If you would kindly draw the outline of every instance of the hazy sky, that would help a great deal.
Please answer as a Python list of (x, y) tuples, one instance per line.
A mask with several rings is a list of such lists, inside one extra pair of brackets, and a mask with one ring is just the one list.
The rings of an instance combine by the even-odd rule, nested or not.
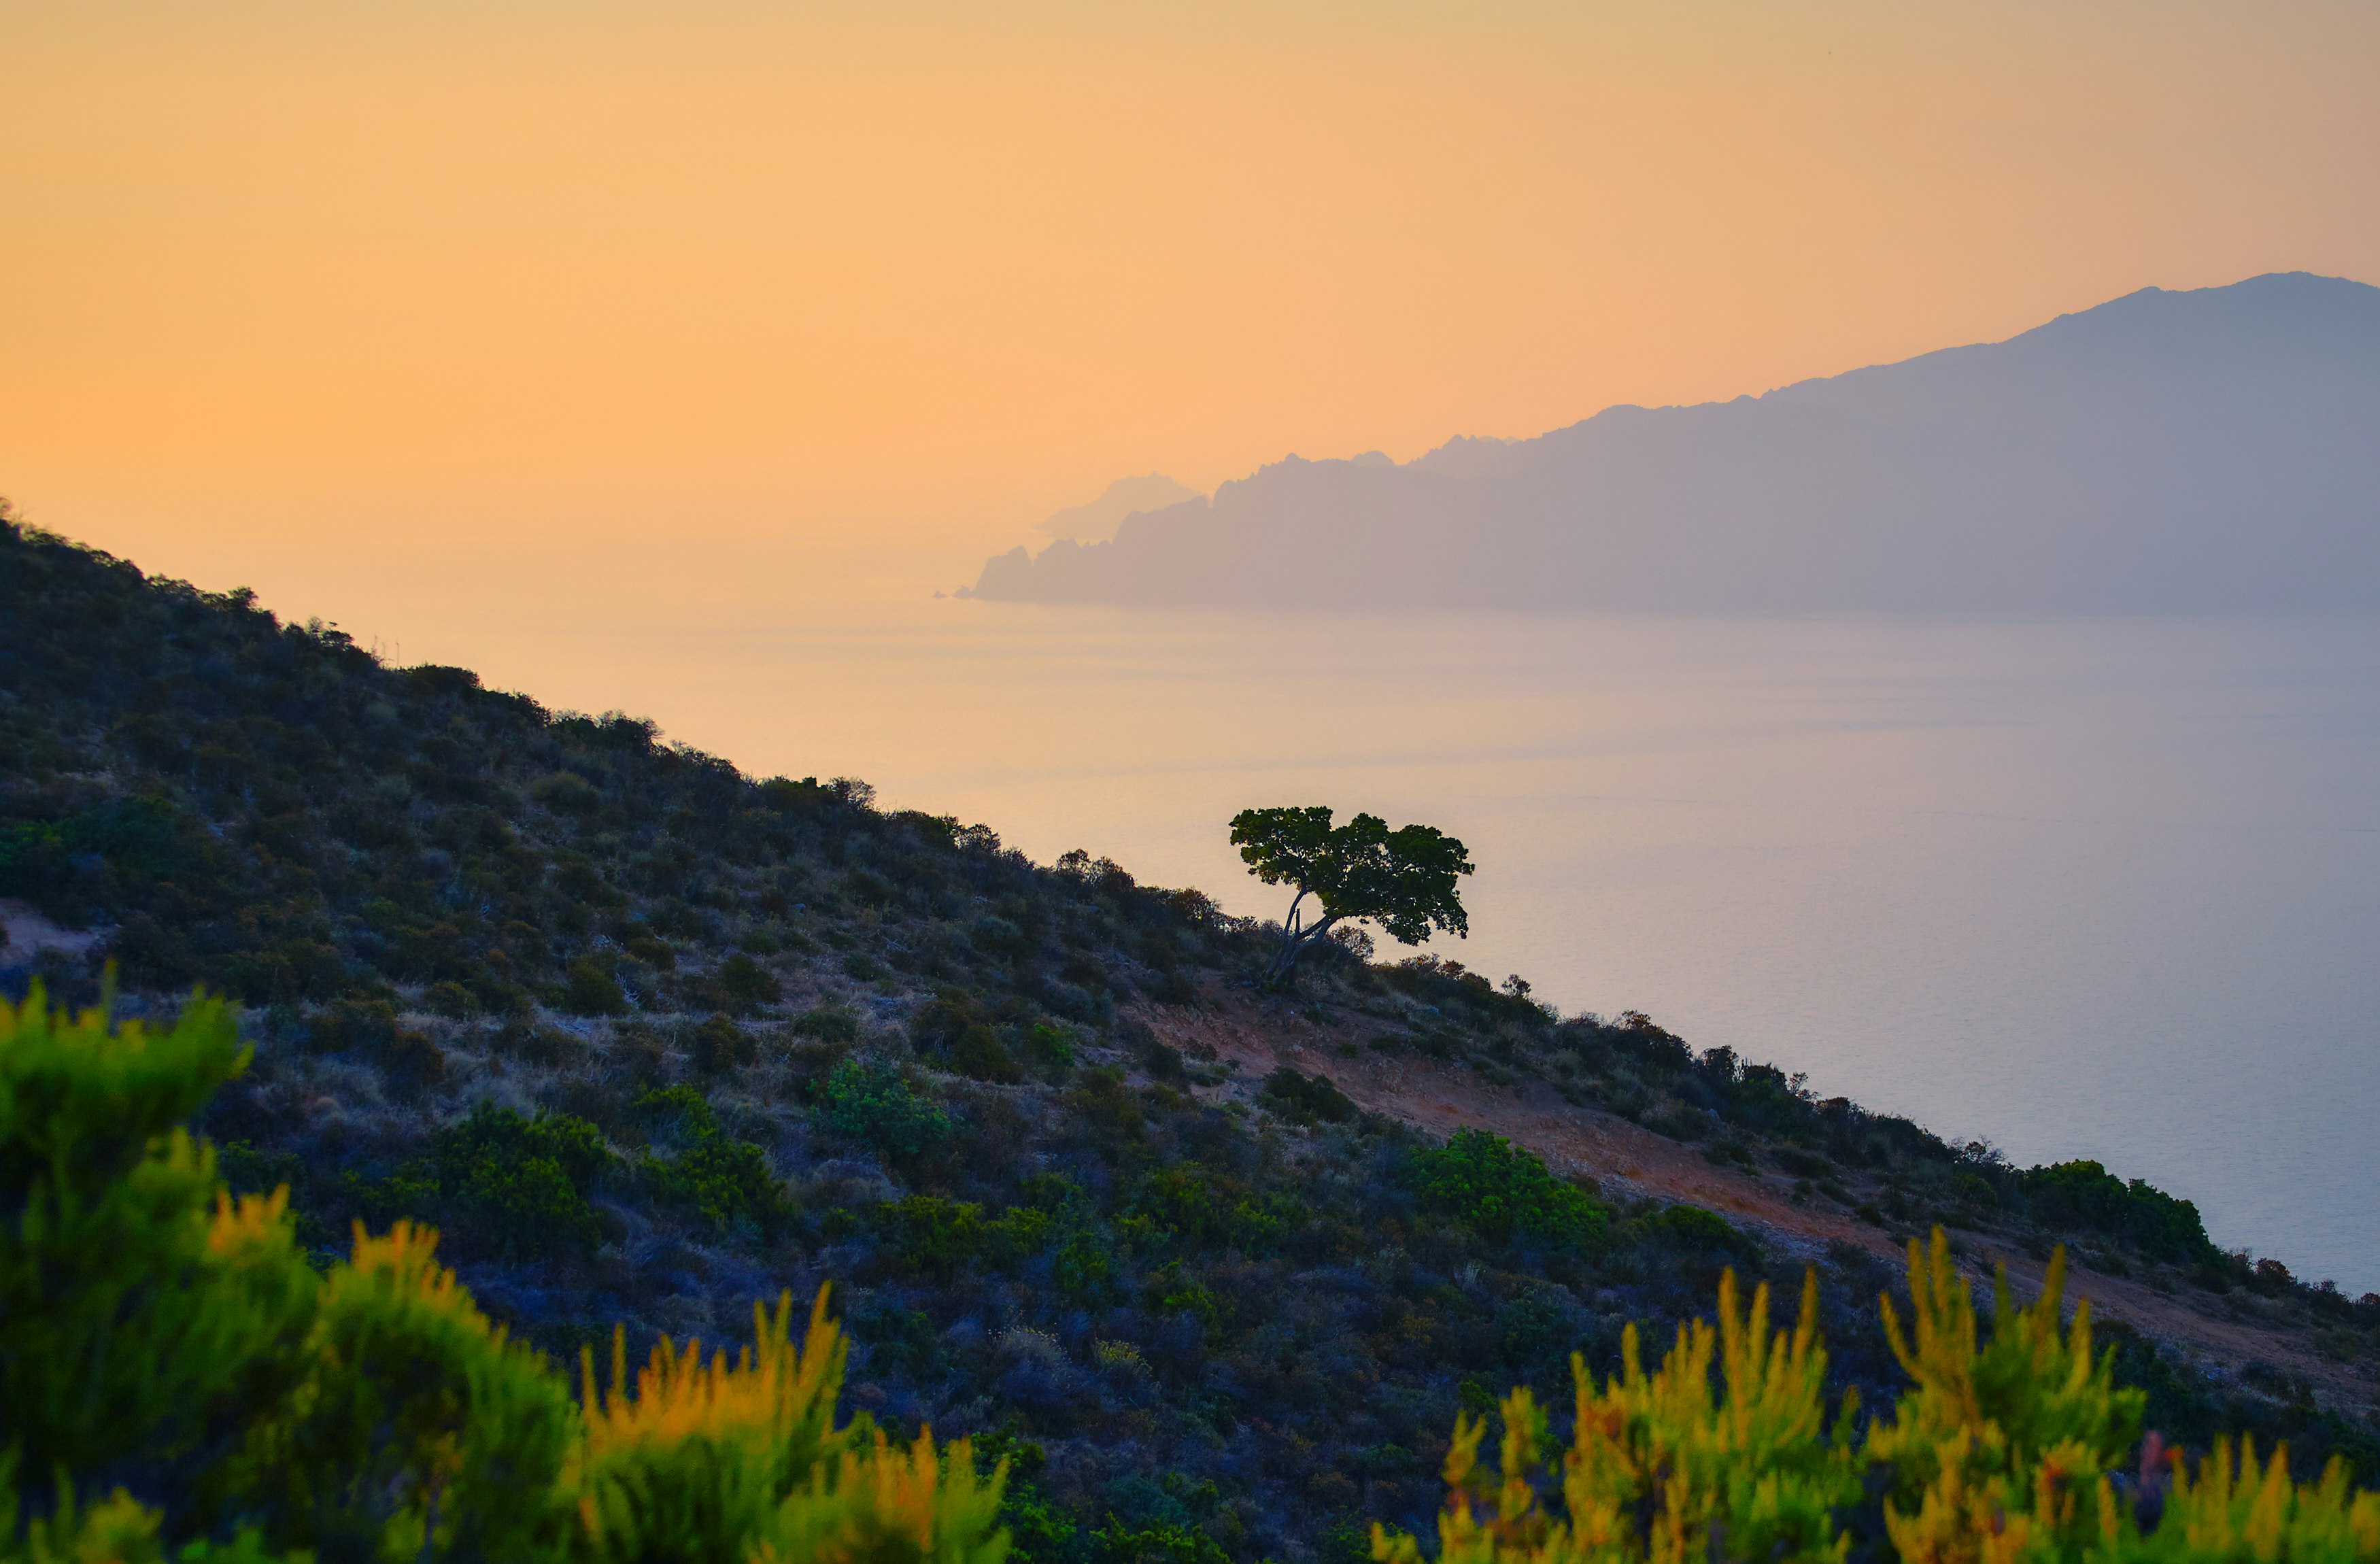
[(2380, 8), (2361, 5), (1791, 3), (851, 5), (525, 3), (0, 4), (0, 489), (44, 524), (203, 577), (266, 539), (332, 552), (665, 530), (779, 534), (836, 548), (912, 540), (941, 572), (1123, 474), (1164, 470), (1202, 488), (1286, 452), (1412, 455), (1453, 433), (1533, 434), (1617, 401), (1706, 400), (2017, 330), (2142, 285), (2199, 286), (2279, 268), (2380, 278)]

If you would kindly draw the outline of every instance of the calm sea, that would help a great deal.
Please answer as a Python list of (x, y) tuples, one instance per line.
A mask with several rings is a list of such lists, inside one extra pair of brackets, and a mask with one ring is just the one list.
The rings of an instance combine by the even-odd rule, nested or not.
[(375, 632), (406, 659), (464, 662), (557, 706), (628, 709), (755, 771), (866, 777), (885, 803), (981, 820), (1040, 861), (1079, 846), (1159, 883), (1199, 885), (1240, 913), (1278, 915), (1280, 899), (1249, 880), (1225, 841), (1225, 820), (1245, 805), (1318, 803), (1439, 825), (1470, 843), (1472, 936), (1448, 951), (1497, 979), (1517, 971), (1564, 1011), (1642, 1009), (1699, 1046), (1725, 1045), (1960, 1138), (1985, 1137), (2021, 1163), (2087, 1157), (2196, 1200), (2215, 1236), (2361, 1293), (2380, 1279), (2380, 622), (2113, 619), (2020, 622), (1415, 615), (1281, 617), (1042, 609), (891, 595), (824, 600), (778, 561), (716, 572), (701, 592), (646, 590), (631, 568), (470, 604), (443, 589), (375, 598)]

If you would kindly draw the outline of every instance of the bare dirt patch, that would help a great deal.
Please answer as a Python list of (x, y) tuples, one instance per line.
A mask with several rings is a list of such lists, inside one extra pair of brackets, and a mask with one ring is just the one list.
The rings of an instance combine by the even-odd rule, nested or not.
[[(1611, 1194), (1688, 1203), (1717, 1212), (1797, 1256), (1813, 1259), (1834, 1243), (1850, 1244), (1897, 1265), (1904, 1253), (1896, 1236), (1820, 1197), (1796, 1203), (1791, 1179), (1750, 1174), (1709, 1162), (1699, 1151), (1612, 1114), (1566, 1102), (1541, 1082), (1498, 1086), (1465, 1065), (1372, 1050), (1365, 1045), (1378, 1026), (1353, 1017), (1318, 1020), (1292, 1004), (1219, 987), (1201, 1008), (1146, 1007), (1135, 1012), (1165, 1041), (1187, 1053), (1238, 1066), (1236, 1081), (1218, 1090), (1245, 1095), (1275, 1067), (1324, 1075), (1359, 1106), (1440, 1136), (1466, 1127), (1488, 1131), (1532, 1149), (1557, 1170), (1591, 1176)], [(2324, 1400), (2362, 1410), (2380, 1405), (2380, 1388), (2365, 1366), (2342, 1364), (2319, 1352), (2306, 1333), (2231, 1317), (2232, 1303), (2194, 1288), (2170, 1292), (2070, 1263), (2069, 1293), (2088, 1298), (2096, 1317), (2122, 1322), (2228, 1377), (2259, 1362), (2307, 1381)], [(2045, 1265), (2010, 1244), (1982, 1234), (1961, 1233), (1962, 1264), (1981, 1282), (2003, 1263), (2020, 1298), (2037, 1293)]]
[(48, 949), (79, 960), (105, 940), (103, 930), (71, 930), (51, 920), (28, 903), (12, 899), (0, 899), (0, 933), (5, 933), (5, 941), (0, 941), (0, 969), (29, 966), (39, 951)]

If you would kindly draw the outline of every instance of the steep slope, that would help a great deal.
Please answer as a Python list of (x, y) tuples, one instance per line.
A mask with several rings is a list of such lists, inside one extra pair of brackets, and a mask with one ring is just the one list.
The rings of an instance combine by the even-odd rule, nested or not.
[(1199, 500), (1130, 518), (1110, 544), (1014, 552), (988, 564), (976, 596), (1038, 600), (1702, 610), (2341, 611), (2380, 606), (2380, 288), (2295, 273), (2189, 293), (2147, 289), (2015, 336), (1697, 407), (1619, 407), (1528, 442), (1456, 442), (1408, 465), (1287, 459)]
[[(1294, 1010), (1244, 994), (1223, 993), (1199, 1011), (1150, 1008), (1145, 1014), (1160, 1035), (1179, 1048), (1213, 1050), (1254, 1082), (1279, 1069), (1322, 1071), (1355, 1103), (1435, 1136), (1467, 1129), (1497, 1134), (1538, 1154), (1552, 1167), (1595, 1181), (1605, 1193), (1700, 1206), (1809, 1261), (1848, 1264), (1861, 1251), (1881, 1263), (1898, 1263), (1906, 1243), (1931, 1221), (1945, 1221), (1958, 1235), (1959, 1252), (1979, 1284), (2004, 1265), (2023, 1289), (2040, 1282), (2046, 1233), (1994, 1199), (1979, 1206), (1952, 1195), (1929, 1208), (1912, 1196), (1907, 1170), (1818, 1169), (1791, 1143), (1755, 1155), (1740, 1126), (1654, 1115), (1659, 1132), (1597, 1103), (1597, 1096), (1555, 1086), (1566, 1061), (1556, 1058), (1548, 1070), (1483, 1071), (1477, 1060), (1456, 1062), (1370, 1047), (1378, 1035), (1356, 1009)], [(2099, 1318), (2179, 1351), (2210, 1378), (2305, 1389), (2339, 1407), (2380, 1405), (2380, 1364), (2329, 1332), (2327, 1321), (2344, 1311), (2330, 1294), (2282, 1285), (2275, 1273), (2246, 1267), (2230, 1287), (2143, 1253), (2119, 1231), (2085, 1221), (2070, 1242), (2070, 1271)]]
[[(169, 1010), (194, 982), (240, 998), (255, 1058), (205, 1121), (237, 1188), (286, 1185), (313, 1241), (333, 1247), (355, 1221), (426, 1220), (489, 1310), (544, 1347), (733, 1330), (753, 1298), (830, 1284), (858, 1341), (846, 1394), (894, 1426), (980, 1433), (1024, 1462), (1010, 1512), (1028, 1560), (1345, 1558), (1369, 1518), (1426, 1525), (1451, 1415), (1515, 1380), (1559, 1391), (1572, 1351), (1607, 1367), (1628, 1319), (1664, 1323), (1706, 1307), (1722, 1267), (1790, 1281), (1818, 1262), (1838, 1380), (1888, 1399), (1900, 1380), (1874, 1329), (1875, 1292), (1890, 1280), (1870, 1239), (1940, 1220), (2028, 1255), (2072, 1234), (2100, 1267), (2246, 1315), (2273, 1349), (2220, 1371), (2127, 1336), (2126, 1372), (2157, 1388), (2156, 1425), (2192, 1440), (2232, 1425), (2294, 1434), (2298, 1459), (2380, 1457), (2353, 1379), (2307, 1383), (2287, 1364), (2305, 1340), (2368, 1364), (2380, 1313), (2213, 1252), (2188, 1205), (2082, 1167), (2022, 1170), (1716, 1050), (1700, 1054), (1643, 1018), (1565, 1018), (1437, 961), (1378, 964), (1332, 946), (1292, 1007), (1243, 987), (1267, 948), (1263, 929), (1079, 855), (1040, 867), (955, 819), (874, 809), (864, 783), (749, 779), (625, 717), (552, 713), (451, 668), (387, 668), (331, 629), (280, 624), (240, 594), (212, 596), (11, 525), (0, 526), (0, 876), (6, 978), (97, 999), (103, 962), (118, 963), (127, 1010)], [(1607, 1166), (1535, 1123), (1485, 1115), (1507, 1099), (1583, 1114), (1571, 1123), (1714, 1168), (1714, 1186), (1647, 1176), (1642, 1149)], [(1544, 1146), (1551, 1161), (1445, 1130), (1439, 1101)], [(1808, 1201), (1808, 1231), (1725, 1196), (1756, 1170), (1771, 1205)]]

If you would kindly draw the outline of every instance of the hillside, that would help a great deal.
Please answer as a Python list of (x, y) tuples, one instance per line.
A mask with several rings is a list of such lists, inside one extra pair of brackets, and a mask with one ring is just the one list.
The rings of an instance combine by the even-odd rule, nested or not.
[(2184, 293), (2148, 288), (1995, 344), (1969, 346), (1697, 407), (1618, 407), (1529, 441), (1458, 440), (1401, 467), (1376, 453), (1349, 461), (1283, 460), (1204, 497), (1126, 518), (1111, 542), (1016, 551), (990, 562), (972, 591), (979, 598), (1051, 601), (1691, 611), (2365, 612), (2380, 604), (2380, 287), (2293, 273)]
[(2151, 1425), (2189, 1442), (2234, 1427), (2286, 1437), (2308, 1471), (2334, 1450), (2379, 1475), (2380, 1296), (2354, 1303), (2212, 1248), (2189, 1205), (2081, 1162), (2028, 1170), (1842, 1099), (1816, 1100), (1785, 1070), (1691, 1047), (1645, 1017), (1565, 1017), (1448, 962), (1380, 962), (1340, 946), (1285, 1000), (1249, 988), (1266, 937), (1196, 891), (1148, 888), (1107, 861), (1032, 865), (982, 825), (875, 807), (864, 782), (746, 776), (625, 716), (553, 713), (455, 668), (387, 668), (333, 628), (279, 624), (243, 593), (208, 594), (8, 523), (0, 538), (0, 969), (88, 1000), (115, 962), (122, 1012), (169, 1012), (199, 983), (240, 1000), (255, 1059), (203, 1120), (236, 1188), (288, 1187), (310, 1243), (340, 1247), (353, 1221), (426, 1220), (488, 1311), (546, 1349), (661, 1332), (733, 1337), (753, 1299), (828, 1283), (857, 1341), (845, 1397), (895, 1428), (977, 1434), (1019, 1460), (1007, 1511), (1026, 1560), (1348, 1559), (1368, 1519), (1427, 1526), (1452, 1414), (1518, 1381), (1564, 1394), (1570, 1352), (1608, 1366), (1627, 1319), (1666, 1323), (1706, 1309), (1722, 1267), (1791, 1283), (1817, 1265), (1834, 1378), (1883, 1405), (1900, 1381), (1874, 1325), (1893, 1241), (1944, 1222), (1971, 1263), (2006, 1253), (2022, 1271), (2067, 1240), (2117, 1305), (2120, 1373), (2151, 1390)]

